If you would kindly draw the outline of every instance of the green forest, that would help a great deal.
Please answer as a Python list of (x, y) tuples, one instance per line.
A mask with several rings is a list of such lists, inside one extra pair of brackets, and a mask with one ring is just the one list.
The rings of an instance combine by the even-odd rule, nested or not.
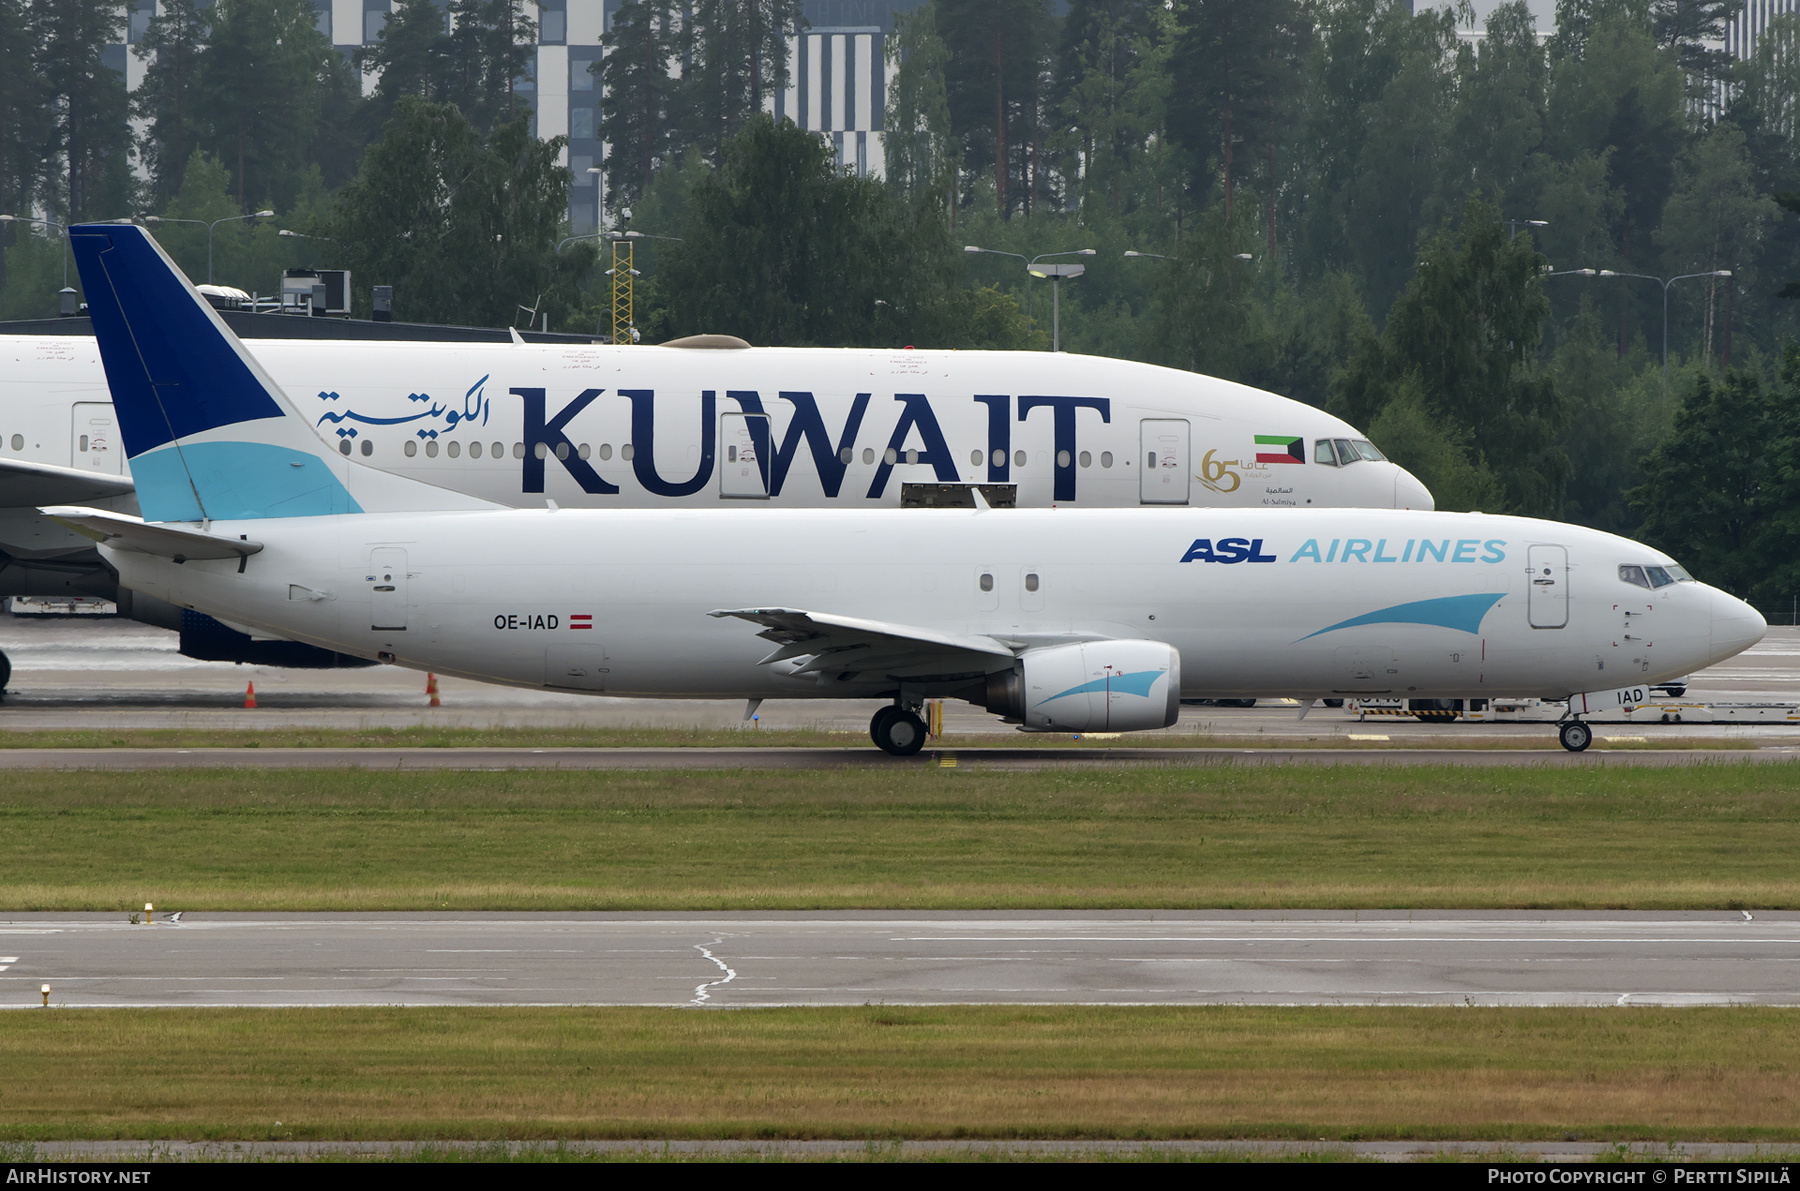
[[(695, 332), (736, 333), (756, 344), (1050, 349), (1051, 290), (1026, 267), (1040, 256), (1086, 266), (1060, 289), (1060, 346), (1235, 379), (1339, 412), (1433, 488), (1441, 505), (1567, 519), (1648, 539), (1785, 623), (1800, 583), (1787, 560), (1800, 553), (1800, 221), (1800, 16), (1775, 17), (1746, 60), (1717, 49), (1737, 0), (1560, 0), (1547, 38), (1524, 4), (1411, 11), (1388, 0), (936, 0), (895, 15), (879, 178), (839, 168), (825, 140), (760, 114), (789, 80), (785, 39), (804, 24), (798, 0), (629, 0), (612, 17), (595, 75), (609, 222), (636, 232), (637, 322), (646, 343)], [(53, 315), (63, 267), (60, 224), (81, 219), (141, 218), (193, 276), (223, 283), (267, 291), (291, 264), (352, 268), (360, 304), (373, 284), (395, 285), (395, 318), (493, 325), (548, 315), (550, 328), (591, 334), (611, 326), (605, 241), (571, 237), (562, 139), (538, 140), (522, 88), (537, 34), (506, 0), (398, 0), (382, 40), (348, 62), (315, 29), (307, 0), (166, 0), (131, 48), (147, 74), (131, 95), (101, 48), (120, 39), (121, 11), (96, 0), (0, 0), (0, 211), (48, 217), (1, 227), (0, 318)]]

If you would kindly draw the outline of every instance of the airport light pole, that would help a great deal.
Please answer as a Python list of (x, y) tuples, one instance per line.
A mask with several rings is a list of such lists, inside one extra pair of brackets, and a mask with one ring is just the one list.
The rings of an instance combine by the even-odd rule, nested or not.
[(67, 276), (68, 258), (68, 242), (67, 225), (53, 220), (17, 216), (9, 214), (0, 214), (0, 223), (9, 223), (21, 222), (58, 228), (63, 244), (63, 287), (65, 291), (69, 289)]
[(321, 240), (334, 243), (338, 243), (337, 238), (310, 233), (303, 233), (288, 229), (280, 229), (277, 234), (283, 238), (295, 238), (313, 240)]
[(1662, 331), (1662, 368), (1663, 384), (1666, 391), (1667, 371), (1668, 309), (1668, 291), (1675, 281), (1705, 277), (1720, 277), (1729, 278), (1733, 276), (1732, 270), (1716, 270), (1676, 276), (1665, 279), (1649, 275), (1604, 270), (1598, 270), (1598, 277), (1623, 277), (1650, 280), (1659, 284), (1662, 289), (1663, 322)]
[[(557, 244), (556, 251), (560, 253), (567, 244), (589, 239), (602, 239), (611, 242), (613, 265), (603, 274), (611, 280), (613, 327), (612, 339), (615, 345), (635, 343), (633, 280), (642, 274), (633, 267), (635, 241), (647, 240), (683, 242), (683, 238), (645, 233), (636, 230), (624, 231), (609, 229), (565, 238)], [(629, 208), (622, 210), (621, 217), (629, 219)]]
[(1510, 233), (1509, 240), (1516, 240), (1517, 231), (1520, 226), (1531, 228), (1540, 228), (1549, 226), (1548, 221), (1532, 219), (1509, 219), (1504, 221), (1509, 227)]
[[(1123, 255), (1127, 258), (1155, 259), (1181, 263), (1183, 258), (1152, 253), (1147, 253), (1134, 250), (1126, 250)], [(1254, 255), (1250, 253), (1236, 253), (1231, 256), (1232, 260), (1248, 262), (1254, 260)], [(1235, 301), (1235, 290), (1234, 285), (1231, 290), (1231, 297)]]
[(144, 216), (144, 223), (157, 224), (169, 222), (198, 224), (208, 227), (208, 271), (207, 284), (213, 284), (213, 234), (218, 224), (225, 222), (240, 221), (253, 221), (264, 218), (273, 218), (276, 213), (272, 210), (261, 210), (250, 214), (226, 217), (210, 222), (202, 220), (164, 217), (153, 215)]
[(1053, 284), (1053, 325), (1052, 352), (1060, 352), (1060, 314), (1059, 283), (1062, 278), (1081, 276), (1086, 266), (1079, 264), (1063, 264), (1040, 266), (1039, 262), (1057, 257), (1074, 255), (1087, 256), (1097, 255), (1097, 250), (1090, 248), (1043, 254), (1029, 258), (1021, 254), (983, 248), (975, 245), (965, 245), (965, 254), (987, 254), (1008, 256), (1025, 261), (1028, 278), (1050, 278)]
[[(652, 240), (683, 242), (682, 238), (645, 233), (635, 230), (621, 232), (615, 231), (611, 233), (613, 249), (613, 268), (607, 271), (612, 280), (614, 332), (613, 337), (615, 345), (636, 343), (638, 334), (635, 324), (634, 295), (634, 279), (641, 274), (633, 267), (635, 241)], [(621, 209), (621, 216), (627, 220), (630, 216), (629, 209)]]

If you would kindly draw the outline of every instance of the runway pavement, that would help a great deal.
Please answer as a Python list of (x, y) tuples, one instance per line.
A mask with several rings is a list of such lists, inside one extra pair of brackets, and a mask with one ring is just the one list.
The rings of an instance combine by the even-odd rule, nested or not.
[(719, 1008), (785, 1005), (1006, 1003), (1587, 1005), (1800, 1004), (1800, 913), (1238, 912), (1020, 912), (947, 913), (629, 914), (183, 914), (178, 922), (130, 925), (123, 914), (24, 914), (0, 920), (0, 1006), (35, 1008), (47, 982), (53, 1007), (607, 1004)]

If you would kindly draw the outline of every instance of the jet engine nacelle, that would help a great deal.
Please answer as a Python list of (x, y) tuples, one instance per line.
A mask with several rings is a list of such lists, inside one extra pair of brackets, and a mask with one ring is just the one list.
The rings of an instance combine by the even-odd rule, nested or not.
[(1172, 726), (1177, 720), (1180, 703), (1180, 664), (1178, 652), (1166, 643), (1146, 640), (1108, 640), (1031, 649), (1022, 655), (1012, 671), (990, 676), (987, 681), (986, 708), (1021, 722), (1028, 731), (1139, 731)]

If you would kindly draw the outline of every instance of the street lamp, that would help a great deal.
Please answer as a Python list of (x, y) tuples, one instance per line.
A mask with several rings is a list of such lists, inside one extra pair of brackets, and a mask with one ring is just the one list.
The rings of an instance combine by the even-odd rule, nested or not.
[(1665, 279), (1649, 275), (1600, 270), (1597, 275), (1604, 277), (1623, 277), (1650, 280), (1662, 286), (1663, 310), (1662, 349), (1662, 363), (1663, 383), (1666, 390), (1667, 370), (1668, 306), (1668, 292), (1671, 285), (1678, 280), (1706, 277), (1720, 277), (1729, 278), (1733, 276), (1731, 270), (1717, 270), (1676, 276)]
[(251, 214), (226, 217), (208, 223), (203, 220), (172, 218), (150, 215), (144, 216), (144, 223), (157, 224), (168, 222), (197, 224), (208, 227), (208, 284), (213, 284), (213, 232), (217, 225), (224, 222), (273, 218), (276, 213), (272, 210), (261, 210)]
[[(973, 245), (965, 245), (965, 254), (983, 254), (1004, 255), (1025, 261), (1028, 278), (1051, 278), (1053, 285), (1053, 352), (1060, 352), (1060, 314), (1059, 283), (1062, 278), (1081, 276), (1086, 266), (1079, 264), (1064, 264), (1039, 266), (1039, 262), (1056, 257), (1075, 255), (1088, 256), (1097, 255), (1097, 250), (1090, 248), (1043, 254), (1028, 259), (1021, 254), (988, 249)], [(1028, 314), (1030, 309), (1028, 281)]]
[(1509, 239), (1516, 240), (1518, 227), (1523, 226), (1531, 228), (1540, 228), (1549, 226), (1547, 221), (1531, 219), (1520, 220), (1516, 219), (1509, 219), (1505, 221), (1509, 227), (1510, 233)]
[(3, 214), (0, 218), (0, 223), (25, 222), (31, 224), (56, 227), (63, 242), (63, 288), (66, 292), (69, 288), (67, 274), (68, 260), (68, 248), (67, 225), (52, 220)]
[[(1127, 250), (1122, 254), (1127, 258), (1142, 258), (1178, 261), (1182, 258), (1151, 253), (1147, 253), (1134, 250)], [(1254, 255), (1250, 253), (1237, 253), (1232, 255), (1232, 259), (1243, 261), (1250, 261), (1254, 259)]]

